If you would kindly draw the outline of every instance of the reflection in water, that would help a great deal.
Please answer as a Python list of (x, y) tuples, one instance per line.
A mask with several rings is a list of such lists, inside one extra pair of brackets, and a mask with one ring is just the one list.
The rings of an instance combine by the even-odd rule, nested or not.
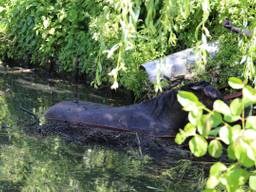
[[(67, 142), (58, 136), (54, 136), (42, 137), (36, 134), (28, 134), (28, 130), (24, 131), (34, 120), (32, 116), (21, 110), (21, 106), (41, 118), (48, 107), (60, 100), (75, 98), (71, 87), (61, 84), (51, 87), (41, 82), (40, 80), (33, 84), (30, 80), (35, 81), (32, 76), (26, 75), (26, 79), (21, 80), (22, 76), (16, 75), (10, 75), (6, 76), (2, 74), (0, 82), (0, 121), (1, 125), (0, 138), (0, 191), (34, 191), (46, 192), (49, 191), (86, 191), (108, 192), (123, 191), (195, 191), (201, 187), (203, 183), (197, 178), (203, 178), (203, 173), (201, 169), (194, 169), (190, 162), (178, 164), (177, 166), (169, 165), (170, 169), (162, 168), (153, 162), (146, 156), (141, 160), (137, 149), (128, 152), (94, 144), (82, 146)], [(103, 97), (89, 89), (82, 89), (81, 99), (97, 102), (108, 103), (113, 103), (113, 99)], [(116, 99), (116, 104), (120, 104), (120, 100)], [(30, 127), (29, 131), (33, 131)]]

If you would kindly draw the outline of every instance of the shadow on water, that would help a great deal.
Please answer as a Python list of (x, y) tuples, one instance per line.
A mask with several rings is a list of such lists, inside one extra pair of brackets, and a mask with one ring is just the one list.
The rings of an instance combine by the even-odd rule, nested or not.
[[(159, 163), (161, 156), (157, 160), (153, 160), (145, 154), (142, 159), (137, 148), (128, 148), (122, 149), (95, 143), (89, 143), (85, 145), (79, 145), (75, 143), (68, 142), (61, 137), (54, 135), (45, 137), (35, 134), (28, 134), (28, 130), (33, 131), (31, 128), (27, 129), (28, 125), (34, 120), (32, 116), (25, 112), (22, 108), (35, 114), (43, 121), (43, 115), (49, 106), (59, 101), (66, 99), (75, 99), (74, 88), (71, 84), (56, 81), (50, 85), (41, 79), (37, 79), (33, 74), (11, 73), (1, 70), (0, 77), (0, 121), (1, 125), (0, 136), (0, 191), (8, 191), (12, 192), (19, 191), (40, 191), (44, 192), (51, 191), (55, 192), (70, 191), (98, 191), (96, 192), (133, 191), (199, 191), (203, 184), (204, 172), (203, 168), (193, 165), (190, 161), (168, 162)], [(122, 98), (115, 98), (108, 96), (104, 93), (94, 91), (96, 90), (80, 87), (80, 99), (95, 102), (118, 105), (127, 104)]]

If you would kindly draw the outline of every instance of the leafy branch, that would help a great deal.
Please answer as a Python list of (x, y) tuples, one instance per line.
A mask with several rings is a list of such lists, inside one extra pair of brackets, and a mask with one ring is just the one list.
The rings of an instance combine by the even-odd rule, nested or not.
[[(249, 186), (250, 190), (256, 190), (256, 184), (255, 180), (256, 176), (255, 172), (256, 158), (256, 117), (253, 113), (252, 109), (256, 102), (256, 89), (247, 84), (247, 82), (234, 77), (230, 77), (228, 82), (231, 88), (242, 90), (242, 98), (235, 98), (229, 105), (221, 100), (216, 100), (213, 105), (213, 109), (210, 109), (200, 102), (196, 96), (192, 93), (184, 91), (180, 91), (178, 94), (178, 102), (182, 105), (184, 110), (188, 112), (189, 123), (177, 134), (175, 139), (176, 143), (181, 144), (187, 139), (189, 139), (189, 147), (192, 153), (197, 157), (201, 157), (207, 154), (215, 158), (220, 158), (224, 154), (223, 146), (227, 147), (226, 155), (234, 163), (227, 167), (224, 163), (218, 162), (211, 167), (210, 174), (206, 185), (207, 191), (216, 191), (217, 186), (224, 186), (227, 191), (230, 192), (241, 190), (245, 186)], [(208, 141), (210, 137), (214, 139)], [(250, 110), (248, 114), (248, 109)]]

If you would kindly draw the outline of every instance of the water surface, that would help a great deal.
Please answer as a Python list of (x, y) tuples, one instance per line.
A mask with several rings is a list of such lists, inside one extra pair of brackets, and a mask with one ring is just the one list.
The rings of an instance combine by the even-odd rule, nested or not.
[[(13, 72), (11, 73), (1, 69), (0, 76), (0, 122), (1, 126), (0, 135), (0, 191), (6, 192), (25, 191), (37, 191), (44, 192), (51, 191), (56, 192), (60, 191), (77, 192), (97, 191), (97, 192), (142, 191), (172, 191), (174, 192), (199, 191), (203, 184), (204, 172), (200, 166), (195, 166), (189, 161), (181, 161), (177, 162), (171, 161), (166, 162), (159, 157), (156, 161), (149, 156), (140, 154), (138, 148), (128, 148), (123, 149), (112, 147), (98, 143), (90, 143), (83, 145), (67, 141), (58, 135), (44, 136), (37, 134), (37, 127), (33, 126), (35, 119), (31, 113), (35, 114), (43, 124), (43, 115), (47, 108), (55, 103), (66, 99), (71, 100), (76, 98), (75, 90), (78, 90), (75, 86), (66, 82), (39, 78), (32, 74), (28, 73)], [(123, 97), (114, 97), (103, 91), (98, 91), (80, 86), (79, 91), (79, 97), (83, 100), (114, 105), (122, 105), (127, 103)]]

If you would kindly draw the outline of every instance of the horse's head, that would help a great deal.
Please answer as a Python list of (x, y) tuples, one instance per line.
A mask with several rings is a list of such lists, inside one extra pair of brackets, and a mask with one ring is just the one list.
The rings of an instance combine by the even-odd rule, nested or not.
[(223, 98), (221, 94), (218, 90), (213, 87), (208, 83), (204, 81), (200, 81), (202, 82), (194, 83), (189, 84), (182, 88), (183, 90), (193, 92), (199, 99), (199, 100), (209, 108), (212, 108), (213, 104), (214, 101), (218, 99), (223, 100)]

